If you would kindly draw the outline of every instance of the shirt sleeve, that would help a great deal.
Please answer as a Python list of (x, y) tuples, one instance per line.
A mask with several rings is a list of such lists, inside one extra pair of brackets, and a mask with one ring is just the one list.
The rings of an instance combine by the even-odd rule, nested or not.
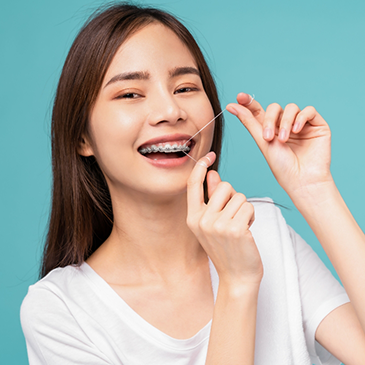
[(303, 326), (308, 350), (313, 364), (318, 365), (338, 365), (342, 362), (336, 358), (331, 354), (315, 340), (315, 334), (318, 327), (322, 320), (332, 311), (338, 307), (350, 301), (344, 289), (313, 250), (292, 228), (288, 226), (294, 248), (296, 260), (298, 268), (299, 286), (302, 305)]
[(45, 288), (31, 288), (22, 303), (20, 314), (22, 328), (26, 340), (29, 362), (30, 365), (69, 365), (73, 364), (88, 365), (110, 365), (111, 363), (103, 353), (97, 348), (93, 344), (87, 336), (69, 311), (67, 307), (57, 295)]

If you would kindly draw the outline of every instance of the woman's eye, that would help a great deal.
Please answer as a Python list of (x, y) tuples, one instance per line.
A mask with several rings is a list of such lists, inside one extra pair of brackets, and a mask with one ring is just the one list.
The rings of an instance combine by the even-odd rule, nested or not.
[(177, 93), (184, 93), (198, 90), (195, 88), (189, 87), (185, 87), (184, 88), (180, 88), (174, 92)]
[(126, 94), (122, 94), (116, 97), (116, 99), (131, 99), (138, 98), (139, 96), (139, 94), (133, 93), (124, 93)]

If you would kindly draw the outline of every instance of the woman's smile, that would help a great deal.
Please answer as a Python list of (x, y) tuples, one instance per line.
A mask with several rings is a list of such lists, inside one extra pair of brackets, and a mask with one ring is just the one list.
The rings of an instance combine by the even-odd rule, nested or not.
[[(301, 109), (293, 102), (283, 108), (276, 102), (264, 108), (250, 94), (242, 93), (222, 111), (215, 83), (204, 56), (193, 36), (177, 18), (159, 9), (115, 2), (97, 11), (79, 32), (67, 56), (58, 85), (52, 113), (52, 207), (42, 259), (42, 280), (31, 286), (21, 308), (21, 320), (31, 364), (144, 364), (157, 365), (171, 363), (182, 365), (243, 364), (365, 364), (365, 236), (341, 196), (331, 174), (331, 132), (328, 124), (312, 105)], [(247, 198), (218, 174), (225, 110), (236, 116), (255, 141), (275, 177), (322, 245), (343, 283), (342, 287), (311, 248), (286, 222), (277, 204), (270, 198)], [(246, 3), (239, 9), (235, 3), (234, 12), (239, 15), (239, 28), (228, 27), (226, 32), (222, 21), (211, 26), (227, 34), (228, 50), (240, 48), (246, 53), (233, 77), (239, 82), (250, 71), (259, 79), (261, 68), (252, 71), (246, 57), (256, 51), (248, 45), (262, 44), (259, 38), (249, 39), (245, 29)], [(244, 175), (244, 185), (261, 174), (259, 166), (248, 167), (238, 162), (234, 170)], [(300, 54), (311, 51), (308, 41)], [(351, 119), (347, 118), (347, 128), (353, 128)], [(248, 156), (236, 154), (237, 161)], [(316, 59), (315, 46), (310, 55)]]
[(186, 183), (196, 160), (205, 155), (211, 148), (214, 129), (214, 122), (190, 141), (190, 138), (211, 120), (214, 114), (212, 106), (204, 89), (196, 61), (187, 47), (170, 29), (158, 23), (153, 23), (141, 29), (123, 43), (116, 53), (107, 71), (100, 91), (94, 106), (90, 114), (89, 127), (91, 138), (89, 149), (85, 149), (84, 155), (94, 155), (112, 190), (117, 186), (122, 195), (138, 190), (144, 193), (179, 194), (186, 189)]
[(195, 145), (194, 139), (190, 140), (191, 136), (184, 134), (171, 134), (154, 138), (143, 144), (138, 150), (140, 154), (146, 158), (148, 162), (155, 166), (167, 168), (179, 166), (187, 162), (191, 157), (187, 156), (188, 153), (191, 153)]

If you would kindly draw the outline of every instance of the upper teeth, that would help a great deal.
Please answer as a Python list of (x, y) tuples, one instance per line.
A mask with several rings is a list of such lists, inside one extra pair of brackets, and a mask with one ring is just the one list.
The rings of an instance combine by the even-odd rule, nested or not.
[(140, 149), (139, 152), (143, 154), (152, 153), (162, 152), (165, 153), (184, 152), (188, 152), (190, 151), (190, 147), (183, 145), (174, 144), (174, 145), (167, 144), (163, 146), (158, 146), (154, 145)]

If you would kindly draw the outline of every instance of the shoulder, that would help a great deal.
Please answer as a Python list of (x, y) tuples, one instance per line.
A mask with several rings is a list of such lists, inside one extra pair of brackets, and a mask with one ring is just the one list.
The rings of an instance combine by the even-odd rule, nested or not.
[(279, 205), (274, 202), (272, 198), (266, 197), (261, 198), (250, 198), (246, 200), (254, 206), (255, 216), (255, 220), (253, 226), (252, 224), (253, 231), (257, 231), (278, 229), (279, 226), (287, 231), (286, 222), (281, 211)]
[(80, 267), (74, 265), (70, 265), (62, 268), (57, 268), (52, 270), (44, 277), (29, 287), (27, 297), (33, 297), (46, 292), (56, 292), (60, 290), (69, 285), (69, 283), (73, 282), (77, 283), (82, 275)]
[(93, 297), (87, 294), (91, 291), (82, 269), (73, 266), (52, 270), (48, 275), (30, 287), (27, 294), (22, 303), (20, 313), (21, 324), (27, 346), (30, 363), (45, 364), (112, 364), (101, 349), (106, 343), (101, 335), (103, 329), (94, 318), (98, 312), (89, 308), (87, 304), (95, 302)]
[(57, 268), (51, 271), (48, 275), (29, 287), (28, 292), (21, 305), (20, 313), (22, 326), (27, 326), (30, 322), (34, 323), (38, 320), (40, 321), (44, 320), (47, 314), (54, 316), (60, 312), (65, 313), (67, 298), (69, 295), (68, 289), (69, 287), (69, 283), (73, 282), (73, 286), (77, 286), (79, 281), (78, 278), (80, 275), (80, 268), (73, 266), (68, 266), (63, 268)]

